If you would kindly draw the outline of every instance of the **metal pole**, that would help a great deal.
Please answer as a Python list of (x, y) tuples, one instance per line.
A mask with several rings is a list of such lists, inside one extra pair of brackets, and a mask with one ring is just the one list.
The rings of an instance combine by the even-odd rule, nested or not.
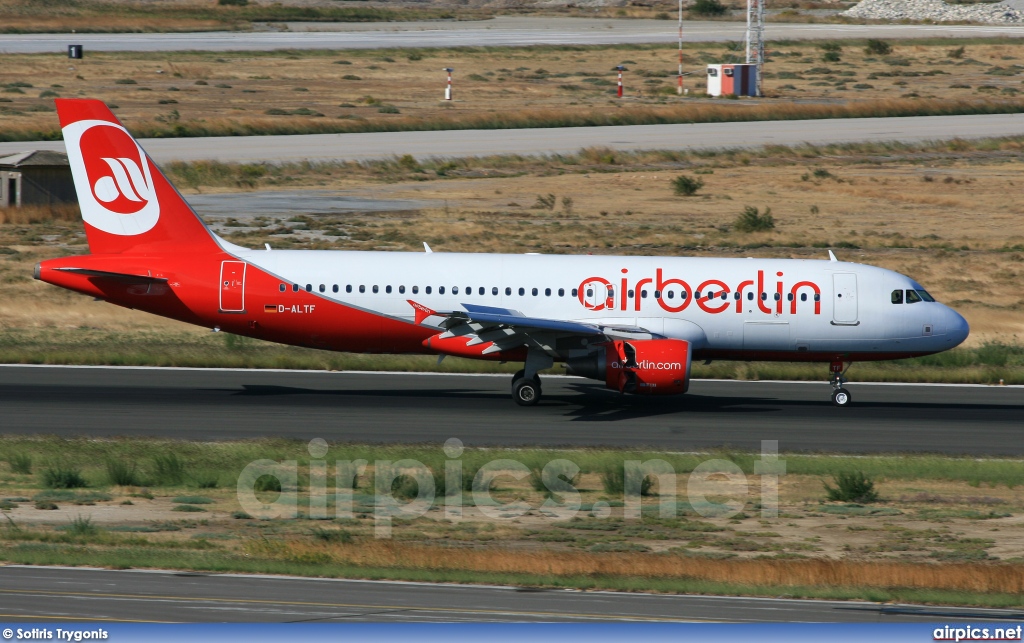
[(682, 0), (679, 0), (678, 17), (678, 52), (679, 56), (678, 65), (678, 83), (677, 92), (679, 96), (683, 95), (683, 9)]
[(453, 68), (443, 68), (447, 73), (447, 84), (445, 90), (445, 100), (452, 101), (452, 76)]
[(747, 0), (747, 23), (745, 39), (746, 40), (745, 47), (745, 62), (749, 64), (752, 62), (751, 56), (752, 18), (753, 3), (757, 0)]
[(624, 67), (618, 65), (618, 78), (617, 95), (619, 98), (623, 97), (623, 78), (622, 74), (623, 74)]

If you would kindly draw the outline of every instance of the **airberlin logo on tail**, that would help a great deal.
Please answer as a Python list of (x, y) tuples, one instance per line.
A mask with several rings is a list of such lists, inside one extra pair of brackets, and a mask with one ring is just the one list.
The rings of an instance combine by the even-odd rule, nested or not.
[(64, 128), (64, 137), (84, 219), (89, 225), (111, 234), (126, 236), (142, 234), (153, 228), (159, 219), (160, 210), (148, 159), (126, 130), (119, 125), (105, 121), (89, 120), (72, 123)]

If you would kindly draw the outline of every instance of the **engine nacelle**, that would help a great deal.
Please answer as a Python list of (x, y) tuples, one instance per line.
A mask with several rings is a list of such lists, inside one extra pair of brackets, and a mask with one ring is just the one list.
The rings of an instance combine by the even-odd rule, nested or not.
[(617, 340), (604, 344), (604, 350), (568, 360), (566, 365), (570, 373), (584, 377), (605, 381), (607, 387), (622, 392), (646, 395), (667, 395), (685, 393), (689, 385), (691, 361), (691, 346), (688, 341), (673, 339)]

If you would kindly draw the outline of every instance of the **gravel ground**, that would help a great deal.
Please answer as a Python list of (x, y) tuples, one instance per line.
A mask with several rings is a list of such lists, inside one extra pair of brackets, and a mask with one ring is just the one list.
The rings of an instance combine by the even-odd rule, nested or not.
[(990, 4), (959, 5), (948, 4), (943, 0), (864, 0), (841, 15), (864, 19), (905, 20), (964, 21), (991, 23), (1024, 23), (1024, 0), (1011, 0)]

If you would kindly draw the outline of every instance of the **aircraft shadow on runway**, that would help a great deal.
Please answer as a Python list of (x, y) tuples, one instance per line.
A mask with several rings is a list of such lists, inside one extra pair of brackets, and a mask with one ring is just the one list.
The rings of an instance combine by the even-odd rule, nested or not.
[[(976, 420), (983, 416), (993, 419), (1012, 419), (1012, 415), (1024, 412), (1024, 406), (1001, 404), (864, 401), (859, 401), (851, 408), (835, 409), (828, 399), (784, 399), (760, 396), (721, 396), (694, 394), (666, 397), (646, 397), (623, 395), (605, 389), (598, 384), (574, 383), (562, 385), (558, 392), (546, 392), (536, 410), (548, 416), (554, 411), (573, 421), (615, 422), (674, 414), (730, 415), (783, 414), (863, 421), (880, 417), (892, 422), (902, 417), (915, 420), (934, 419)], [(243, 385), (243, 389), (217, 389), (235, 396), (272, 397), (307, 396), (342, 399), (368, 398), (386, 400), (429, 400), (445, 406), (457, 401), (483, 401), (506, 405), (513, 404), (505, 391), (479, 388), (425, 389), (400, 388), (318, 389), (272, 385)], [(532, 409), (521, 409), (526, 414)]]

